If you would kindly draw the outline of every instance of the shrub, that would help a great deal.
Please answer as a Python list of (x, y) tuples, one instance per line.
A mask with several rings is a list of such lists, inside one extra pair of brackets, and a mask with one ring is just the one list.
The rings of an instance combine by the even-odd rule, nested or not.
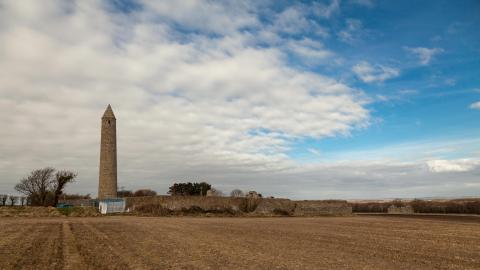
[(252, 212), (254, 212), (259, 204), (261, 199), (255, 198), (245, 198), (240, 205), (240, 210), (247, 213)]
[(369, 202), (367, 203), (353, 203), (352, 206), (352, 210), (353, 212), (364, 213), (384, 213), (388, 212), (388, 207), (393, 204), (390, 202), (385, 203), (375, 202)]
[(290, 213), (287, 211), (283, 209), (275, 208), (273, 210), (273, 214), (283, 216), (290, 216)]
[(165, 216), (170, 215), (172, 214), (172, 210), (168, 209), (159, 204), (144, 204), (146, 205), (141, 205), (135, 208), (135, 212), (141, 213), (142, 214), (146, 214), (156, 216)]
[(353, 212), (362, 213), (383, 213), (387, 212), (390, 205), (394, 205), (398, 207), (410, 205), (413, 209), (415, 213), (451, 214), (480, 214), (480, 199), (464, 199), (440, 201), (441, 200), (424, 200), (416, 199), (410, 202), (407, 202), (396, 200), (389, 202), (378, 202), (356, 203), (351, 204)]

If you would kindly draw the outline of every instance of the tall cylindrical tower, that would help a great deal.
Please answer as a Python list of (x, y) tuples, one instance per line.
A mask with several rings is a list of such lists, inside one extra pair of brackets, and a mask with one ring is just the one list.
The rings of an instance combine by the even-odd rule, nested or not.
[(109, 104), (101, 120), (102, 124), (101, 129), (101, 144), (100, 155), (99, 176), (99, 180), (98, 199), (117, 198), (117, 158), (116, 135), (116, 119), (114, 114), (110, 105)]

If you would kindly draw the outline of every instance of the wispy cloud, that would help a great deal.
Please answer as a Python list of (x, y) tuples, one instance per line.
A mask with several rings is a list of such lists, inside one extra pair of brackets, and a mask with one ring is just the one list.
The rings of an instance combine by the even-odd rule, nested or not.
[(404, 49), (413, 54), (419, 59), (419, 63), (422, 65), (428, 65), (435, 55), (442, 53), (444, 50), (440, 48), (433, 48), (417, 47), (413, 48), (409, 47), (404, 47)]
[(418, 91), (414, 89), (402, 89), (398, 91), (398, 94), (404, 96), (410, 95), (414, 95), (418, 94)]
[(360, 20), (354, 19), (347, 19), (346, 23), (346, 27), (344, 29), (337, 33), (337, 35), (340, 41), (347, 43), (353, 43), (358, 40), (363, 33), (363, 28), (362, 23)]
[(473, 170), (480, 165), (480, 161), (478, 160), (466, 159), (460, 159), (458, 160), (432, 160), (427, 162), (428, 167), (430, 171), (437, 173), (452, 172), (465, 172)]
[(390, 94), (377, 94), (376, 96), (378, 101), (383, 102), (405, 102), (410, 101), (410, 99), (414, 96), (418, 94), (418, 91), (413, 89), (402, 89), (397, 91)]
[(371, 8), (375, 6), (374, 0), (350, 0), (351, 3), (359, 5), (364, 6)]
[(300, 40), (291, 40), (286, 43), (287, 49), (299, 57), (303, 62), (312, 64), (321, 63), (325, 60), (330, 58), (334, 56), (333, 52), (325, 48), (321, 42), (312, 40), (307, 38)]
[(332, 0), (328, 5), (322, 4), (324, 3), (315, 2), (312, 8), (314, 13), (318, 16), (325, 18), (329, 18), (340, 10), (340, 0)]
[(454, 23), (449, 24), (447, 28), (447, 33), (450, 34), (455, 34), (459, 32), (462, 28), (466, 26), (466, 24), (461, 22), (452, 22)]
[(480, 101), (476, 102), (470, 105), (471, 110), (472, 109), (476, 109), (480, 110)]
[(399, 76), (400, 72), (398, 69), (381, 65), (376, 65), (374, 66), (369, 63), (365, 61), (363, 61), (352, 67), (352, 71), (356, 74), (358, 78), (367, 83), (378, 82), (382, 82), (389, 79)]
[(309, 148), (308, 151), (313, 154), (317, 156), (319, 156), (321, 154), (319, 150), (314, 148)]

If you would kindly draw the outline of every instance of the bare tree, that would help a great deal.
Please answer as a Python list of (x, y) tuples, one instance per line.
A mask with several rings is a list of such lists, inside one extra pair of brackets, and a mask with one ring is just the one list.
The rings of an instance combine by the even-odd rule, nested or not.
[(31, 172), (30, 175), (20, 181), (20, 183), (15, 186), (15, 190), (26, 195), (31, 198), (32, 204), (36, 204), (46, 206), (47, 197), (51, 186), (53, 181), (53, 177), (55, 169), (50, 167), (47, 167), (42, 169), (38, 169)]
[(68, 171), (60, 171), (55, 174), (55, 169), (50, 167), (45, 168), (32, 171), (30, 175), (20, 181), (20, 183), (15, 186), (15, 190), (27, 196), (31, 205), (40, 205), (44, 206), (51, 205), (56, 205), (59, 196), (61, 195), (66, 184), (74, 181), (76, 174)]
[(0, 195), (0, 201), (2, 204), (3, 207), (4, 205), (5, 207), (6, 203), (8, 196), (6, 195)]
[(26, 202), (26, 200), (27, 198), (23, 196), (20, 197), (21, 206), (24, 206)]
[(63, 170), (64, 171), (58, 171), (55, 175), (55, 180), (53, 184), (54, 196), (54, 205), (55, 207), (58, 203), (59, 197), (63, 192), (63, 190), (66, 184), (74, 181), (77, 174), (72, 172)]
[(211, 189), (207, 191), (207, 196), (220, 196), (218, 197), (224, 196), (223, 192), (214, 188), (211, 188)]
[(242, 191), (239, 189), (235, 189), (231, 191), (230, 196), (233, 197), (244, 197), (244, 195), (243, 191)]
[(18, 199), (16, 196), (9, 196), (10, 204), (12, 206), (14, 206)]

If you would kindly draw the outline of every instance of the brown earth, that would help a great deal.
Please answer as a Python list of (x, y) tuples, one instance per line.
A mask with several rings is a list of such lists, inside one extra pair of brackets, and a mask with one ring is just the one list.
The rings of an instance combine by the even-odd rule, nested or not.
[(462, 217), (444, 219), (423, 217), (419, 218), (395, 216), (372, 216), (293, 218), (227, 218), (149, 217), (115, 216), (98, 218), (0, 218), (0, 269), (480, 269), (480, 217), (476, 223), (470, 218), (467, 223)]

